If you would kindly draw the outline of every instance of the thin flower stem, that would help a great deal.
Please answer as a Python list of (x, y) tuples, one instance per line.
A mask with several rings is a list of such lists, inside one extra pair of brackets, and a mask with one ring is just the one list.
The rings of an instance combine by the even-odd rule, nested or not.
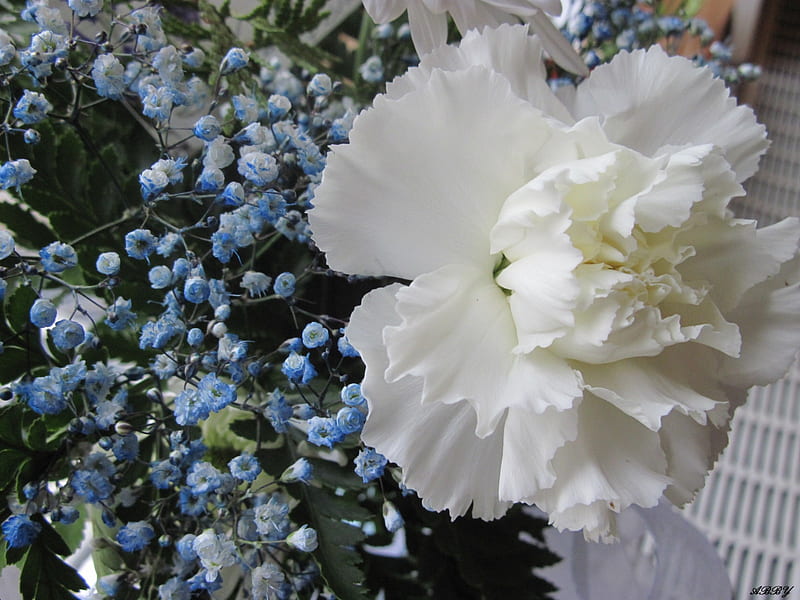
[(96, 228), (76, 238), (69, 243), (70, 245), (74, 245), (94, 236), (94, 235), (115, 227), (133, 218), (133, 215), (126, 212), (122, 217)]
[(353, 81), (358, 81), (360, 75), (359, 72), (359, 67), (365, 62), (365, 52), (369, 35), (373, 27), (373, 23), (371, 18), (365, 10), (362, 15), (359, 33), (358, 46), (355, 54), (354, 61)]

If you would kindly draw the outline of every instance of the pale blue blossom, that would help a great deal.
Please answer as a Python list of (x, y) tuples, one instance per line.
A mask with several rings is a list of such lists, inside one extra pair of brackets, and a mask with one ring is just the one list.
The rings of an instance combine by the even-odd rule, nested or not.
[(27, 159), (16, 159), (4, 163), (0, 169), (0, 188), (7, 189), (14, 187), (18, 188), (31, 180), (37, 171), (31, 165)]
[(231, 566), (236, 563), (236, 547), (233, 541), (220, 534), (216, 534), (213, 530), (207, 529), (199, 535), (193, 541), (192, 546), (205, 571), (204, 577), (207, 582), (215, 581), (219, 575), (219, 571), (223, 568)]
[(10, 256), (15, 250), (15, 241), (11, 233), (6, 230), (0, 229), (0, 260), (4, 259)]
[(271, 183), (277, 178), (279, 171), (277, 162), (272, 156), (261, 152), (251, 152), (241, 157), (238, 162), (238, 172), (249, 181), (258, 186), (265, 186)]
[(21, 120), (24, 124), (33, 124), (41, 121), (47, 118), (47, 113), (53, 110), (53, 106), (42, 93), (26, 90), (14, 107), (13, 112), (14, 117)]
[(230, 48), (222, 61), (220, 70), (223, 75), (228, 74), (243, 68), (249, 63), (249, 53), (240, 48)]
[(103, 6), (103, 0), (68, 0), (69, 7), (74, 11), (76, 15), (83, 18), (86, 17), (94, 17), (99, 13)]
[(91, 73), (93, 78), (98, 95), (116, 100), (120, 100), (127, 86), (124, 75), (125, 70), (122, 64), (117, 57), (110, 53), (100, 55), (95, 59)]

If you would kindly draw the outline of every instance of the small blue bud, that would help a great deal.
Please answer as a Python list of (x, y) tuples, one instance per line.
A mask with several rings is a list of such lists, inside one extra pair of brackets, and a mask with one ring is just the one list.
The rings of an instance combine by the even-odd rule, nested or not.
[(55, 306), (50, 300), (39, 298), (33, 304), (29, 312), (29, 317), (32, 324), (37, 327), (42, 328), (49, 327), (54, 323), (57, 316), (57, 310)]

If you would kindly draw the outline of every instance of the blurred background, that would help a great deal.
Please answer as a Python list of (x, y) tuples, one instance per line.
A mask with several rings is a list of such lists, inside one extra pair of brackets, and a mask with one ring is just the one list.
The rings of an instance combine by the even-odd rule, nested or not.
[[(710, 538), (727, 567), (736, 599), (750, 598), (753, 587), (795, 585), (794, 595), (800, 595), (800, 460), (800, 369), (796, 363), (786, 379), (765, 388), (752, 389), (748, 403), (737, 411), (733, 424), (730, 444), (695, 502), (684, 511), (687, 517)], [(729, 36), (735, 60), (752, 62), (762, 67), (762, 77), (738, 90), (739, 100), (753, 106), (759, 119), (767, 128), (771, 144), (758, 173), (747, 184), (748, 196), (734, 205), (739, 216), (758, 219), (763, 226), (789, 216), (800, 216), (800, 2), (796, 0), (706, 0), (701, 12), (721, 37)]]

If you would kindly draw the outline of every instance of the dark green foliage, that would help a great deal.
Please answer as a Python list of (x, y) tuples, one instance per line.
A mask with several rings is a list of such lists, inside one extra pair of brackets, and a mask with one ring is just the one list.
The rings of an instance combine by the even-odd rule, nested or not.
[(336, 496), (330, 489), (306, 486), (303, 490), (306, 501), (297, 508), (302, 507), (304, 520), (310, 524), (317, 532), (319, 545), (314, 555), (318, 562), (323, 578), (340, 600), (359, 600), (368, 598), (364, 574), (361, 567), (362, 559), (356, 548), (366, 537), (360, 528), (344, 521), (364, 522), (372, 518), (372, 514), (361, 507), (353, 495)]
[(59, 415), (42, 416), (37, 414), (24, 404), (11, 404), (0, 408), (0, 493), (5, 495), (15, 493), (22, 499), (22, 488), (27, 482), (36, 481), (50, 469), (56, 469), (56, 465), (63, 456), (60, 450), (66, 434), (67, 417)]
[(266, 20), (274, 27), (294, 36), (310, 31), (317, 27), (320, 23), (329, 13), (323, 10), (326, 0), (262, 0), (260, 4), (249, 13), (238, 18), (249, 21), (255, 18), (262, 18)]
[[(439, 600), (504, 600), (509, 598), (528, 600), (547, 600), (554, 587), (533, 573), (533, 569), (554, 564), (560, 559), (545, 547), (542, 534), (547, 521), (533, 516), (520, 507), (516, 507), (500, 520), (490, 522), (463, 517), (451, 522), (448, 514), (427, 512), (415, 497), (397, 498), (396, 503), (406, 519), (406, 541), (409, 557), (368, 556), (368, 581), (371, 588), (385, 590), (387, 600), (409, 600), (415, 598), (435, 598)], [(368, 541), (376, 545), (388, 544), (391, 539), (384, 531)]]
[[(76, 598), (71, 592), (88, 588), (85, 582), (75, 569), (64, 562), (57, 555), (65, 556), (70, 554), (70, 548), (57, 531), (50, 526), (39, 514), (32, 518), (42, 526), (42, 531), (36, 540), (27, 551), (24, 564), (21, 570), (21, 590), (24, 600), (72, 600)], [(45, 578), (40, 575), (46, 573)]]
[(15, 333), (20, 333), (25, 331), (28, 326), (29, 314), (31, 306), (38, 296), (34, 290), (28, 286), (20, 286), (11, 294), (6, 303), (5, 310), (5, 314), (6, 322), (10, 330)]
[(54, 236), (50, 229), (35, 217), (28, 208), (22, 205), (5, 202), (0, 202), (0, 222), (14, 232), (16, 243), (25, 247), (38, 248), (42, 247), (53, 241)]
[[(319, 548), (313, 553), (325, 581), (340, 600), (364, 600), (369, 597), (361, 564), (363, 559), (357, 548), (367, 538), (360, 526), (352, 523), (363, 523), (374, 518), (374, 514), (361, 506), (358, 495), (353, 491), (345, 491), (341, 483), (345, 483), (347, 488), (353, 486), (354, 482), (345, 476), (342, 480), (343, 469), (332, 466), (326, 467), (321, 460), (313, 460), (314, 480), (312, 486), (299, 483), (290, 485), (289, 489), (293, 496), (302, 500), (294, 509), (291, 517), (297, 522), (306, 523), (317, 531)], [(277, 477), (298, 458), (291, 455), (287, 444), (278, 448), (258, 450), (256, 454), (262, 467), (271, 475)]]
[(251, 441), (258, 441), (259, 443), (272, 442), (276, 440), (278, 436), (274, 429), (266, 418), (260, 413), (252, 412), (254, 413), (242, 413), (243, 418), (233, 421), (230, 426), (231, 431), (238, 436)]

